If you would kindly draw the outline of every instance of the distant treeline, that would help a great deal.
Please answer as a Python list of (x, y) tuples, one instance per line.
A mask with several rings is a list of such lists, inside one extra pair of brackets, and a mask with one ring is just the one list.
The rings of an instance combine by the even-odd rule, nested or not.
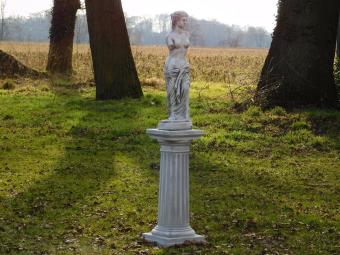
[[(194, 46), (211, 47), (229, 47), (252, 48), (269, 48), (271, 41), (271, 35), (264, 28), (258, 27), (251, 27), (244, 28), (234, 25), (230, 26), (216, 21), (199, 20), (194, 18), (190, 18), (189, 23), (189, 29), (192, 35), (191, 41)], [(29, 17), (10, 17), (5, 20), (4, 40), (13, 41), (49, 42), (49, 31), (51, 18), (50, 11), (41, 13), (34, 14)], [(170, 30), (171, 21), (168, 14), (161, 14), (153, 17), (125, 16), (131, 43), (137, 45), (163, 45), (165, 36)], [(77, 22), (75, 32), (75, 42), (80, 43), (87, 43), (89, 40), (86, 17), (87, 16), (83, 13), (77, 15)]]

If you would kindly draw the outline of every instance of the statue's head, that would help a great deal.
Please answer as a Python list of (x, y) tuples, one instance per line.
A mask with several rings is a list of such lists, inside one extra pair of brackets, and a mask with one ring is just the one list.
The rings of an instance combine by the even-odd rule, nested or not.
[(188, 19), (189, 15), (186, 12), (182, 11), (177, 11), (171, 14), (172, 25), (172, 29), (176, 28), (176, 26), (178, 26), (182, 29), (184, 29), (186, 24), (187, 24)]

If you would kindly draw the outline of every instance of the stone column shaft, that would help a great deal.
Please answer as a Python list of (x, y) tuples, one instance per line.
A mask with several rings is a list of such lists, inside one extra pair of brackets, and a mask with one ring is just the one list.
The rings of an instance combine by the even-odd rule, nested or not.
[[(159, 205), (158, 216), (158, 224), (162, 226), (173, 228), (187, 226), (189, 226), (189, 178), (188, 174), (189, 166), (189, 145), (175, 148), (179, 151), (174, 150), (174, 146), (170, 147), (165, 145), (161, 145), (161, 165), (160, 180), (159, 197), (158, 201)], [(178, 217), (173, 218), (174, 214)]]
[(196, 234), (194, 230), (190, 227), (189, 206), (189, 159), (190, 145), (192, 140), (202, 135), (202, 132), (198, 130), (174, 131), (168, 131), (152, 129), (147, 132), (159, 141), (161, 149), (160, 178), (158, 200), (158, 225), (149, 233), (144, 233), (143, 236), (145, 240), (156, 243), (160, 246), (166, 247), (185, 243), (186, 241), (195, 242), (204, 242), (204, 237)]

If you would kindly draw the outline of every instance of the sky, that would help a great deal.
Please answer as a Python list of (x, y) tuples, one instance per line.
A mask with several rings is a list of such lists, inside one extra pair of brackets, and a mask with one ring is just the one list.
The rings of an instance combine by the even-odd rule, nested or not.
[[(216, 20), (229, 25), (238, 25), (242, 27), (249, 26), (258, 26), (263, 27), (271, 33), (275, 25), (275, 17), (277, 10), (277, 4), (278, 0), (196, 0), (122, 0), (124, 11), (130, 16), (140, 16), (144, 15), (151, 16), (163, 13), (171, 13), (178, 10), (183, 10), (189, 13), (189, 15), (199, 19)], [(28, 16), (29, 14), (39, 12), (51, 8), (53, 0), (6, 0), (6, 11), (7, 15), (13, 15)]]

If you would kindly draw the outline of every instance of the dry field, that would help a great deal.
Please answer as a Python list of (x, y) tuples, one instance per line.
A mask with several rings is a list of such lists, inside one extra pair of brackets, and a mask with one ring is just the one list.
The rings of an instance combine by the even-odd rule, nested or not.
[[(191, 48), (189, 54), (192, 72), (192, 78), (194, 81), (215, 82), (221, 82), (231, 84), (244, 85), (255, 84), (268, 50), (260, 49), (218, 49), (196, 48)], [(163, 74), (163, 64), (167, 54), (167, 50), (165, 47), (153, 46), (133, 46), (133, 52), (140, 78), (142, 82), (151, 83), (161, 82)], [(48, 47), (48, 43), (19, 43), (7, 42), (5, 43), (0, 43), (0, 49), (1, 49), (13, 55), (30, 67), (43, 71), (47, 61)], [(74, 46), (74, 62), (75, 78), (80, 81), (85, 82), (93, 78), (92, 72), (91, 57), (89, 45), (84, 44)]]

